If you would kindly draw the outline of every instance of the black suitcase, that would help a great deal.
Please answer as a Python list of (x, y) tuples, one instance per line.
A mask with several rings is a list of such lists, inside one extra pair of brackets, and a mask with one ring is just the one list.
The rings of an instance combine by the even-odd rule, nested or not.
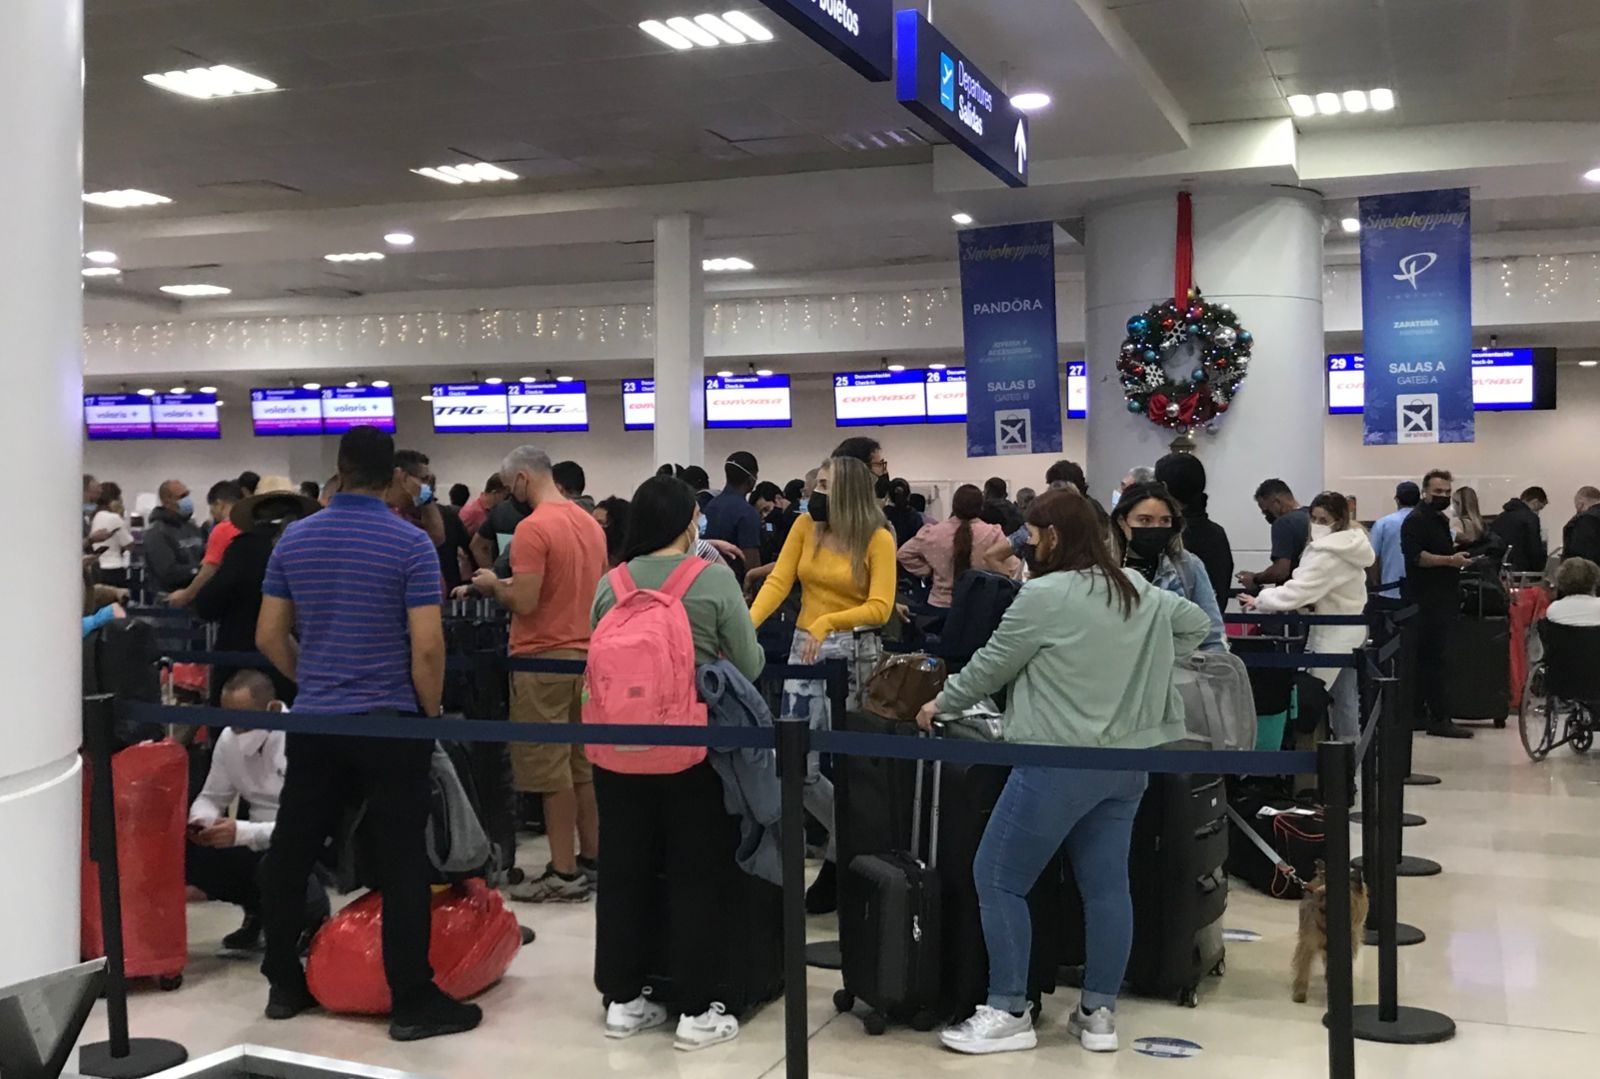
[[(726, 907), (730, 945), (726, 951), (729, 962), (720, 983), (716, 1000), (724, 1005), (728, 1013), (743, 1020), (764, 1004), (779, 999), (784, 993), (782, 891), (778, 886), (744, 872), (729, 861), (725, 885), (737, 898)], [(652, 974), (647, 979), (652, 1001), (666, 1006), (670, 1014), (678, 1014), (675, 985), (669, 976)], [(667, 937), (663, 926), (652, 937), (661, 944), (660, 962), (651, 966), (664, 967)], [(660, 881), (663, 892), (666, 886), (664, 877)], [(665, 904), (657, 907), (664, 912)]]
[(1447, 656), (1447, 690), (1453, 719), (1492, 720), (1496, 727), (1504, 727), (1511, 708), (1510, 663), (1510, 624), (1508, 619), (1499, 617), (1476, 618), (1468, 617), (1457, 621), (1452, 628)]
[[(1011, 770), (1005, 766), (945, 764), (943, 770), (938, 848), (943, 890), (943, 987), (940, 1014), (951, 1022), (964, 1021), (985, 1001), (988, 993), (988, 956), (982, 928), (973, 868), (978, 848)], [(1059, 855), (1051, 860), (1028, 896), (1033, 929), (1028, 994), (1037, 1020), (1044, 994), (1055, 991), (1062, 947), (1061, 924), (1063, 865)]]
[[(1318, 808), (1314, 813), (1282, 812), (1273, 816), (1262, 816), (1258, 813), (1265, 805), (1281, 811), (1301, 808), (1294, 801), (1241, 792), (1232, 796), (1229, 803), (1255, 835), (1275, 851), (1278, 859), (1290, 866), (1302, 882), (1314, 878), (1316, 862), (1325, 858), (1326, 826), (1324, 812)], [(1304, 889), (1279, 868), (1240, 828), (1238, 822), (1230, 818), (1228, 855), (1225, 867), (1229, 876), (1242, 880), (1256, 890), (1277, 899), (1299, 901)]]
[[(1139, 996), (1168, 997), (1189, 1008), (1198, 1005), (1197, 989), (1207, 975), (1223, 973), (1225, 953), (1222, 932), (1228, 897), (1228, 878), (1224, 867), (1228, 853), (1225, 787), (1219, 775), (1152, 774), (1135, 821), (1130, 852), (1130, 882), (1134, 914), (1134, 934), (1125, 983)], [(1080, 967), (1084, 961), (1083, 907), (1068, 863), (1062, 936), (1069, 941), (1063, 964)]]
[[(844, 987), (834, 997), (840, 1011), (850, 1010), (859, 999), (872, 1009), (862, 1020), (867, 1034), (883, 1034), (890, 1019), (906, 1022), (918, 1030), (932, 1030), (939, 1018), (942, 935), (941, 918), (943, 894), (937, 863), (941, 769), (937, 761), (930, 767), (933, 773), (930, 824), (925, 831), (922, 826), (923, 767), (916, 765), (911, 812), (911, 841), (909, 849), (854, 855), (843, 874), (848, 883), (841, 890), (840, 938)], [(929, 835), (928, 862), (919, 858), (920, 836)]]

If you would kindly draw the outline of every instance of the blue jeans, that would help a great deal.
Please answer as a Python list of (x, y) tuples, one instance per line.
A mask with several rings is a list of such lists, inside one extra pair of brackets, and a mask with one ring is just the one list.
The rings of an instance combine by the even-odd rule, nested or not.
[(1012, 772), (996, 806), (976, 854), (974, 876), (989, 961), (988, 1006), (1016, 1014), (1028, 1009), (1027, 989), (1033, 929), (1027, 896), (1054, 854), (1065, 845), (1083, 900), (1086, 926), (1086, 959), (1083, 1004), (1086, 1009), (1115, 1008), (1131, 949), (1133, 917), (1128, 868), (1133, 822), (1148, 781), (1146, 773), (1016, 767)]
[(1360, 697), (1358, 671), (1352, 667), (1339, 670), (1330, 690), (1330, 725), (1332, 737), (1342, 741), (1357, 742), (1360, 737)]

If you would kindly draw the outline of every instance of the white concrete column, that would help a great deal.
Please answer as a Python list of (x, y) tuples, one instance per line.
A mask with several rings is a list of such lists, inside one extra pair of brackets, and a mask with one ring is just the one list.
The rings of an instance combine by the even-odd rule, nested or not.
[[(1324, 344), (1321, 199), (1310, 191), (1275, 189), (1194, 194), (1194, 278), (1210, 302), (1229, 303), (1256, 340), (1247, 378), (1214, 434), (1196, 431), (1197, 453), (1207, 466), (1210, 517), (1227, 528), (1239, 570), (1263, 568), (1269, 544), (1268, 529), (1251, 496), (1261, 480), (1282, 477), (1305, 504), (1323, 484)], [(1091, 378), (1087, 469), (1094, 494), (1104, 502), (1129, 467), (1151, 464), (1166, 453), (1175, 433), (1127, 412), (1115, 364), (1128, 319), (1172, 294), (1176, 227), (1176, 193), (1168, 192), (1091, 206), (1086, 216), (1086, 346)]]
[(11, 391), (0, 395), (0, 453), (37, 479), (25, 527), (0, 528), (0, 563), (22, 569), (8, 581), (9, 616), (0, 620), (0, 682), (8, 695), (0, 733), (0, 848), (10, 869), (0, 893), (0, 986), (78, 961), (80, 812), (81, 583), (79, 487), (82, 460), (81, 291), (82, 0), (8, 0), (0, 6), (0, 127), (17, 167), (0, 170), (0, 236), (5, 237), (5, 259), (0, 264), (0, 323), (12, 372)]
[(661, 217), (656, 221), (654, 250), (655, 392), (654, 456), (656, 464), (704, 464), (704, 294), (702, 260), (703, 220), (696, 214), (678, 214)]

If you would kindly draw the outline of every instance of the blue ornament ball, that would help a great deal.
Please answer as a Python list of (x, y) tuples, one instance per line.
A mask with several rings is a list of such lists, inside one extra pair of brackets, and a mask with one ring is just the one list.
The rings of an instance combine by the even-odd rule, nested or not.
[(1143, 354), (1144, 360), (1148, 363), (1152, 363), (1157, 362), (1160, 358), (1159, 353), (1152, 349), (1146, 349)]
[(1240, 330), (1237, 339), (1240, 343), (1248, 344), (1253, 340), (1253, 336), (1249, 330)]
[(1189, 323), (1186, 327), (1186, 333), (1190, 336), (1199, 336), (1203, 334), (1203, 329), (1199, 324), (1193, 323)]
[(1143, 315), (1131, 318), (1127, 325), (1128, 331), (1131, 336), (1141, 336), (1148, 331), (1150, 325), (1149, 320)]
[(1131, 413), (1139, 413), (1145, 410), (1138, 400), (1129, 399), (1126, 403), (1127, 410)]
[(1209, 376), (1202, 366), (1194, 370), (1191, 374), (1191, 380), (1195, 383), (1202, 383), (1206, 381)]

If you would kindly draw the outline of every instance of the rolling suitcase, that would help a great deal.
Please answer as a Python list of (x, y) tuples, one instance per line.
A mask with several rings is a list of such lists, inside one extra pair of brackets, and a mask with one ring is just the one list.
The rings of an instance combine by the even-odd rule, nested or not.
[(1493, 720), (1495, 727), (1505, 727), (1511, 706), (1510, 620), (1503, 617), (1469, 617), (1458, 620), (1452, 628), (1446, 662), (1448, 694), (1453, 718), (1471, 720)]
[[(784, 993), (782, 888), (746, 873), (729, 861), (725, 886), (739, 898), (726, 907), (731, 923), (724, 927), (732, 940), (727, 952), (730, 962), (721, 980), (716, 1000), (724, 1005), (728, 1013), (743, 1020), (760, 1006), (780, 998)], [(677, 1014), (674, 983), (667, 975), (652, 974), (646, 979), (652, 1001), (668, 1007), (669, 1013)], [(653, 935), (660, 944), (663, 960), (668, 939), (663, 931)], [(655, 969), (665, 968), (665, 961), (652, 964)], [(662, 877), (661, 888), (667, 887)]]
[[(1225, 955), (1222, 931), (1228, 896), (1228, 878), (1224, 867), (1228, 852), (1225, 787), (1220, 776), (1208, 775), (1152, 775), (1135, 821), (1130, 851), (1130, 888), (1133, 900), (1134, 930), (1126, 983), (1137, 995), (1170, 998), (1189, 1008), (1198, 1005), (1197, 989), (1207, 975), (1222, 973)], [(1064, 965), (1080, 967), (1084, 960), (1084, 927), (1082, 901), (1071, 878), (1069, 863), (1063, 934), (1068, 941)]]
[[(155, 977), (163, 990), (177, 989), (182, 983), (188, 952), (186, 916), (185, 856), (188, 780), (188, 757), (183, 747), (170, 741), (135, 744), (116, 753), (112, 759), (117, 849), (126, 976), (134, 978)], [(91, 850), (91, 773), (85, 762), (81, 878), (80, 951), (84, 960), (104, 956), (98, 865)]]
[[(848, 883), (841, 891), (840, 936), (844, 987), (835, 996), (835, 1005), (841, 1012), (851, 1010), (858, 998), (872, 1009), (862, 1020), (867, 1034), (883, 1034), (890, 1019), (906, 1022), (918, 1030), (931, 1030), (938, 1022), (941, 989), (942, 885), (937, 868), (941, 766), (934, 762), (930, 823), (925, 833), (922, 824), (924, 768), (917, 764), (911, 810), (911, 841), (909, 849), (856, 855), (843, 873)], [(919, 858), (921, 835), (929, 835), (928, 861)]]

